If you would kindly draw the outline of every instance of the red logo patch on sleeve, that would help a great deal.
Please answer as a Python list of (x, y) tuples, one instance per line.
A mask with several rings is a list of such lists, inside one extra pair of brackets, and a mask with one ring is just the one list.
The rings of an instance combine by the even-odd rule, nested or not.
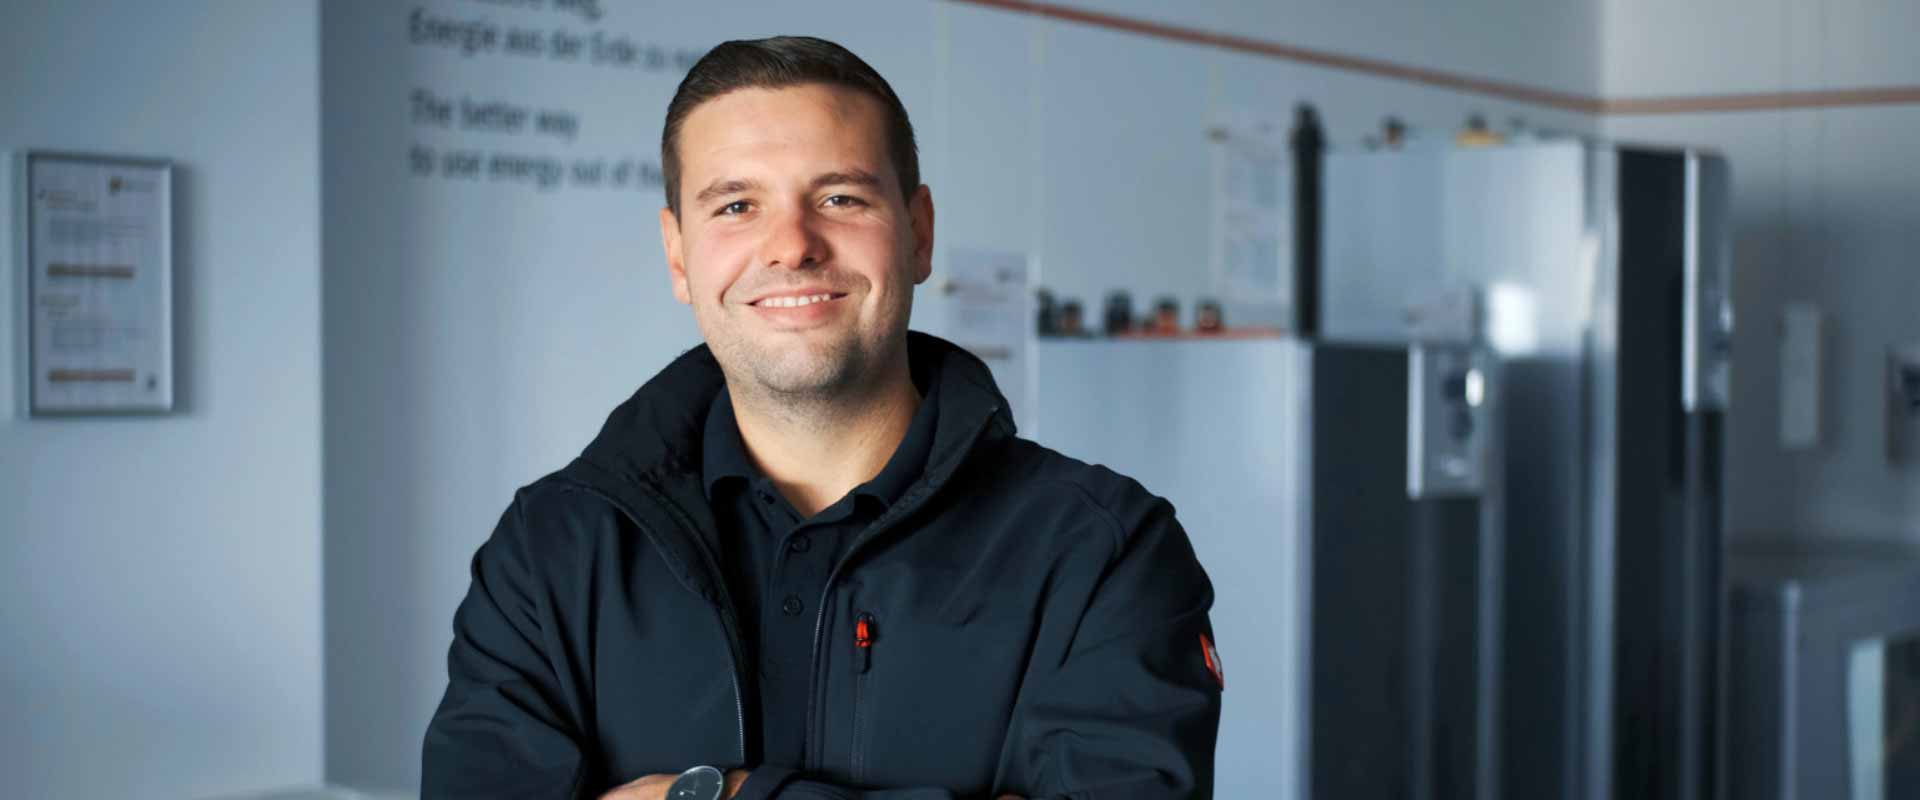
[(1201, 634), (1200, 638), (1202, 653), (1206, 666), (1223, 690), (1225, 686), (1224, 677), (1224, 672), (1218, 652), (1212, 640), (1205, 634)]

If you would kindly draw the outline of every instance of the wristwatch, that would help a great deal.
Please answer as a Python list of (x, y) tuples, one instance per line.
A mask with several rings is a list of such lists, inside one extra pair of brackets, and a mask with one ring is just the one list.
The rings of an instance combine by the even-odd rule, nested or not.
[(721, 800), (725, 792), (725, 774), (713, 766), (696, 766), (682, 773), (669, 787), (666, 794), (666, 800)]

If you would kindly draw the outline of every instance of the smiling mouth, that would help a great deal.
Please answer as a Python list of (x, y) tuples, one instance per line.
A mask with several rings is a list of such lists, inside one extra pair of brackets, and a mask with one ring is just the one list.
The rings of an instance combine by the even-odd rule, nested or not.
[(763, 298), (750, 304), (755, 307), (770, 308), (795, 308), (844, 297), (845, 293), (823, 292), (814, 294), (783, 296)]

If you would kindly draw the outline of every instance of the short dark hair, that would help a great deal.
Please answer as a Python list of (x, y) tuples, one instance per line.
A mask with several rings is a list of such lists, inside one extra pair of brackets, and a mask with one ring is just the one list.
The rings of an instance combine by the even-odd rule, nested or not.
[(748, 88), (774, 89), (806, 84), (821, 84), (863, 91), (880, 101), (886, 112), (889, 155), (900, 182), (903, 198), (910, 198), (920, 182), (915, 136), (905, 107), (884, 78), (861, 58), (834, 42), (813, 37), (783, 36), (754, 40), (731, 40), (714, 47), (697, 61), (679, 85), (669, 105), (661, 142), (661, 157), (667, 206), (677, 218), (679, 214), (680, 163), (677, 151), (678, 135), (686, 117), (702, 103), (733, 91)]

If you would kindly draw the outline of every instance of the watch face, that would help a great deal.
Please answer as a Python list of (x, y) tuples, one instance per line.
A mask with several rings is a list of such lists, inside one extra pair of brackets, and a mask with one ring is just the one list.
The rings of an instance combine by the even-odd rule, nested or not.
[(711, 767), (697, 767), (682, 774), (670, 787), (666, 796), (667, 800), (719, 800), (724, 792), (724, 776), (718, 769)]

